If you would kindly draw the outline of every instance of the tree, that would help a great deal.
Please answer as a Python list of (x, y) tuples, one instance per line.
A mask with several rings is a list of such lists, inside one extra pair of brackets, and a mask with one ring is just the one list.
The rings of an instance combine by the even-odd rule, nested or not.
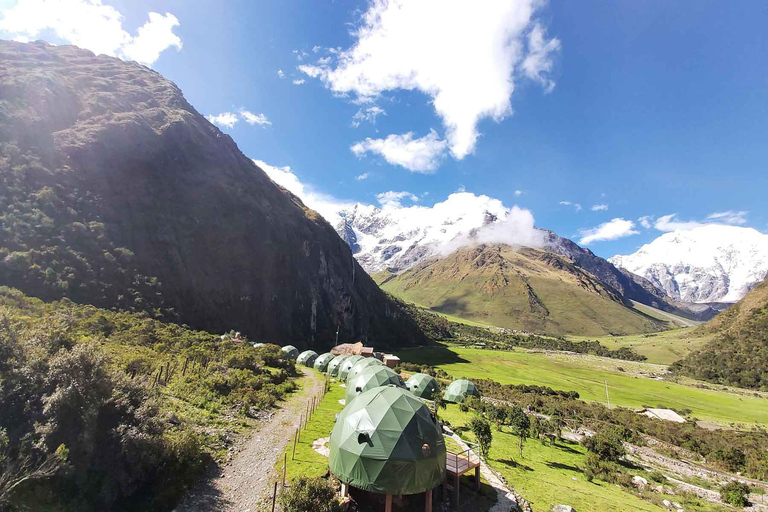
[(523, 453), (523, 445), (524, 441), (530, 434), (530, 429), (531, 425), (530, 420), (523, 410), (519, 406), (514, 406), (509, 409), (507, 421), (512, 431), (519, 439), (519, 448), (520, 456), (522, 459)]
[(301, 476), (292, 480), (289, 488), (280, 494), (279, 499), (280, 505), (283, 512), (338, 512), (340, 509), (335, 490), (328, 481), (320, 477), (313, 477)]
[(435, 407), (435, 419), (439, 421), (438, 418), (438, 410), (441, 409), (445, 410), (447, 407), (446, 403), (439, 389), (433, 398), (433, 400)]
[(491, 447), (492, 441), (492, 433), (490, 423), (484, 419), (475, 417), (471, 420), (469, 426), (475, 437), (479, 446), (480, 454), (483, 458), (486, 458)]
[(488, 416), (495, 424), (501, 432), (501, 426), (507, 424), (507, 419), (509, 416), (509, 408), (504, 406), (500, 407), (495, 406), (491, 406), (488, 412)]
[(619, 432), (615, 429), (611, 429), (601, 430), (591, 437), (585, 437), (582, 441), (582, 445), (586, 447), (588, 451), (595, 454), (604, 461), (619, 462), (626, 453), (622, 442), (622, 438)]

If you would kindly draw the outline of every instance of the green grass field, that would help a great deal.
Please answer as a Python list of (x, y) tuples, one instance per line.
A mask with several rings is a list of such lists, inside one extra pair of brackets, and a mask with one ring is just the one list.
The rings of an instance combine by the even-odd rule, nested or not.
[[(507, 432), (500, 432), (494, 428), (492, 446), (488, 461), (492, 467), (501, 473), (512, 487), (530, 503), (535, 512), (549, 511), (553, 505), (567, 504), (579, 511), (642, 511), (655, 512), (661, 510), (659, 506), (643, 499), (615, 485), (596, 480), (589, 483), (584, 477), (581, 470), (586, 451), (581, 445), (562, 442), (552, 446), (544, 445), (537, 440), (529, 439), (524, 443), (523, 458), (519, 457), (519, 438)], [(441, 419), (449, 421), (454, 428), (466, 425), (474, 413), (462, 413), (457, 406), (450, 404), (446, 411), (440, 411)], [(708, 512), (727, 509), (694, 499), (684, 504), (685, 510)], [(666, 496), (671, 501), (682, 501), (682, 496)], [(461, 435), (474, 442), (472, 434), (467, 431)], [(653, 495), (652, 499), (661, 502), (665, 496)], [(646, 474), (642, 469), (637, 469), (637, 474)]]
[(554, 389), (577, 391), (584, 400), (606, 403), (605, 382), (608, 382), (611, 404), (632, 408), (661, 405), (677, 409), (691, 409), (695, 417), (720, 424), (741, 423), (768, 423), (768, 399), (700, 388), (638, 376), (644, 372), (660, 371), (662, 367), (641, 363), (580, 355), (518, 351), (499, 351), (459, 348), (421, 348), (398, 352), (403, 361), (431, 365), (444, 370), (455, 377), (482, 378), (492, 379), (503, 384), (531, 384), (548, 386)]
[(639, 354), (646, 356), (648, 362), (658, 364), (670, 364), (684, 357), (691, 352), (703, 347), (714, 335), (694, 335), (695, 327), (685, 327), (657, 333), (638, 334), (622, 336), (601, 336), (597, 337), (579, 336), (567, 336), (566, 338), (571, 341), (596, 340), (610, 349), (614, 350), (623, 347), (628, 347), (633, 349)]

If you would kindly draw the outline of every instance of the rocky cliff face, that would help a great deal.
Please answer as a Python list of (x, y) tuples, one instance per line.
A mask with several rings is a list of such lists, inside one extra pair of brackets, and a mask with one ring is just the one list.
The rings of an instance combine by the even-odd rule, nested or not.
[(341, 340), (404, 344), (424, 341), (415, 324), (390, 302), (352, 257), (350, 250), (328, 223), (294, 196), (273, 183), (251, 160), (240, 152), (233, 140), (195, 111), (174, 84), (148, 68), (67, 46), (56, 47), (41, 43), (25, 44), (0, 41), (0, 210), (3, 228), (0, 237), (0, 281), (46, 299), (65, 297), (102, 306), (159, 312), (195, 327), (219, 332), (235, 328), (259, 340), (299, 342), (310, 347), (332, 342), (338, 325)]

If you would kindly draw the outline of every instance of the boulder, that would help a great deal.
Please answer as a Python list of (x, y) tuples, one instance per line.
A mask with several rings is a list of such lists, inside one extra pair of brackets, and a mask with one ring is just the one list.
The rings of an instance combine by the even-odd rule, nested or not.
[(632, 479), (632, 484), (639, 489), (643, 489), (648, 485), (648, 481), (644, 477), (638, 476), (634, 476)]
[(572, 507), (568, 505), (561, 505), (563, 504), (559, 505), (553, 506), (552, 511), (555, 512), (576, 512), (576, 510)]

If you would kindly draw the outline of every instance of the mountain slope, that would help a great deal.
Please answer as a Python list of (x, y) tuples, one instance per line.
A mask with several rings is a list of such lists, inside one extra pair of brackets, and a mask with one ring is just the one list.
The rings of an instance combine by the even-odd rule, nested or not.
[(618, 255), (608, 259), (611, 263), (643, 277), (662, 289), (673, 299), (697, 303), (734, 302), (740, 299), (757, 283), (763, 280), (768, 273), (768, 236), (750, 228), (712, 224), (684, 231), (680, 230), (663, 234), (631, 255)]
[(427, 260), (398, 275), (382, 276), (381, 286), (385, 290), (404, 299), (440, 312), (501, 327), (537, 333), (599, 335), (658, 331), (664, 328), (663, 323), (637, 311), (616, 291), (564, 257), (545, 251), (529, 248), (516, 249), (503, 245), (481, 245), (460, 249), (445, 258)]
[(768, 279), (756, 286), (740, 301), (707, 323), (699, 327), (696, 332), (700, 334), (715, 334), (715, 338), (700, 350), (691, 354), (673, 365), (674, 370), (692, 377), (719, 383), (755, 389), (768, 390), (768, 375), (765, 370), (768, 365)]
[(294, 196), (273, 183), (233, 142), (190, 106), (174, 84), (148, 68), (71, 47), (0, 41), (0, 222), (0, 281), (47, 300), (67, 297), (77, 302), (162, 314), (201, 329), (218, 332), (235, 328), (258, 340), (296, 341), (313, 346), (332, 342), (338, 325), (342, 340), (366, 339), (403, 344), (424, 341), (419, 329), (379, 289), (354, 260), (348, 248), (328, 223)]

